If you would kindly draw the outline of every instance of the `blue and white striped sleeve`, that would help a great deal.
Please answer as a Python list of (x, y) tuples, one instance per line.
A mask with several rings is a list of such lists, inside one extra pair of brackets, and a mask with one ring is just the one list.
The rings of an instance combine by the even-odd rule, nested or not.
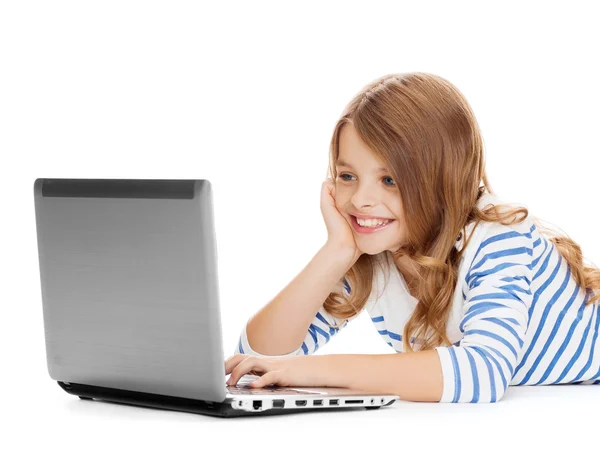
[(464, 335), (459, 345), (436, 347), (441, 362), (443, 379), (443, 392), (440, 402), (492, 403), (501, 399), (511, 381), (523, 343), (528, 324), (528, 312), (532, 302), (531, 283), (532, 279), (533, 243), (531, 232), (519, 232), (508, 226), (498, 224), (485, 238), (478, 249), (465, 279), (468, 290), (463, 308), (464, 315), (460, 324), (460, 330)]
[[(347, 326), (348, 322), (357, 317), (355, 316), (349, 319), (346, 323), (326, 312), (323, 305), (316, 314), (309, 327), (301, 346), (297, 349), (287, 354), (277, 355), (277, 357), (300, 355), (309, 355), (315, 353), (319, 348), (327, 343), (334, 335)], [(249, 343), (245, 325), (242, 331), (236, 348), (234, 354), (238, 353), (259, 356), (267, 356), (252, 349)], [(350, 287), (345, 278), (335, 286), (334, 291), (347, 297), (350, 293)], [(343, 325), (338, 328), (334, 328), (335, 325)]]

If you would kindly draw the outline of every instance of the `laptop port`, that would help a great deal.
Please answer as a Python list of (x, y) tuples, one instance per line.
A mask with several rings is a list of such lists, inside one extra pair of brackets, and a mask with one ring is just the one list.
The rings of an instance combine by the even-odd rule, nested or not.
[(330, 399), (329, 401), (329, 405), (336, 406), (339, 404), (339, 400), (337, 399)]
[(260, 400), (254, 400), (253, 403), (253, 409), (257, 410), (261, 409), (262, 405), (262, 401)]
[(272, 408), (284, 408), (284, 400), (282, 399), (275, 399), (277, 400), (273, 400), (273, 404)]
[(345, 403), (348, 404), (361, 404), (365, 401), (361, 400), (345, 400)]
[(319, 399), (317, 400), (313, 400), (313, 406), (322, 406), (323, 404), (323, 400)]
[(296, 400), (295, 402), (296, 406), (306, 406), (307, 404), (307, 400)]

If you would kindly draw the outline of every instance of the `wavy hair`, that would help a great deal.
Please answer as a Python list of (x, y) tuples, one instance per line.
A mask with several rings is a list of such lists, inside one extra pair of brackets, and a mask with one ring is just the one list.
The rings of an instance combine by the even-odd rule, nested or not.
[[(337, 178), (335, 163), (339, 155), (339, 134), (345, 124), (352, 123), (361, 139), (381, 162), (389, 168), (397, 185), (405, 213), (407, 242), (393, 253), (394, 259), (406, 256), (413, 262), (418, 273), (416, 289), (418, 302), (403, 331), (403, 350), (414, 351), (408, 339), (414, 336), (422, 351), (442, 345), (452, 345), (445, 332), (457, 281), (460, 259), (473, 233), (465, 236), (465, 226), (474, 222), (473, 229), (482, 222), (521, 223), (529, 216), (528, 208), (499, 204), (478, 208), (477, 203), (483, 193), (495, 194), (486, 175), (483, 139), (473, 111), (462, 93), (446, 79), (430, 73), (416, 72), (385, 75), (369, 83), (349, 102), (335, 126), (330, 145), (328, 176)], [(334, 292), (324, 302), (325, 311), (345, 321), (361, 312), (371, 293), (378, 257), (364, 253), (344, 276), (352, 288), (348, 298)], [(568, 263), (577, 282), (581, 287), (599, 291), (586, 305), (600, 299), (600, 269), (584, 265), (580, 246), (566, 235), (541, 225), (541, 219), (531, 216), (541, 235), (545, 234)], [(463, 236), (467, 239), (459, 252), (455, 246), (456, 241)]]

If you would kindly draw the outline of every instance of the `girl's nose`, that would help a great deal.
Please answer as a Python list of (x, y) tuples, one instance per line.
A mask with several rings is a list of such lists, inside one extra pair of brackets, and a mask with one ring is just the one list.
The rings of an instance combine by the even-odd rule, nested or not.
[(355, 207), (359, 210), (364, 209), (369, 209), (377, 204), (377, 198), (369, 191), (364, 189), (355, 192), (352, 198), (352, 202)]

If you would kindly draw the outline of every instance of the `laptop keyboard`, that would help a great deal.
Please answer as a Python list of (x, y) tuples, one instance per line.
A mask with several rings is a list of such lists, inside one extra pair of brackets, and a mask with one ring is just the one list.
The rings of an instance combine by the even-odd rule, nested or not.
[(270, 384), (261, 388), (253, 388), (249, 385), (260, 377), (258, 376), (246, 374), (241, 377), (235, 385), (230, 386), (226, 385), (227, 391), (232, 394), (241, 395), (266, 394), (277, 395), (293, 395), (297, 394), (302, 395), (310, 394), (321, 395), (325, 394), (324, 392), (314, 391), (274, 385)]
[(251, 388), (248, 386), (243, 386), (239, 387), (235, 386), (227, 386), (227, 391), (232, 394), (240, 395), (259, 394), (284, 394), (288, 395), (293, 394), (303, 394), (312, 393), (319, 394), (319, 393), (307, 391), (300, 391), (296, 389), (284, 387), (275, 387)]

